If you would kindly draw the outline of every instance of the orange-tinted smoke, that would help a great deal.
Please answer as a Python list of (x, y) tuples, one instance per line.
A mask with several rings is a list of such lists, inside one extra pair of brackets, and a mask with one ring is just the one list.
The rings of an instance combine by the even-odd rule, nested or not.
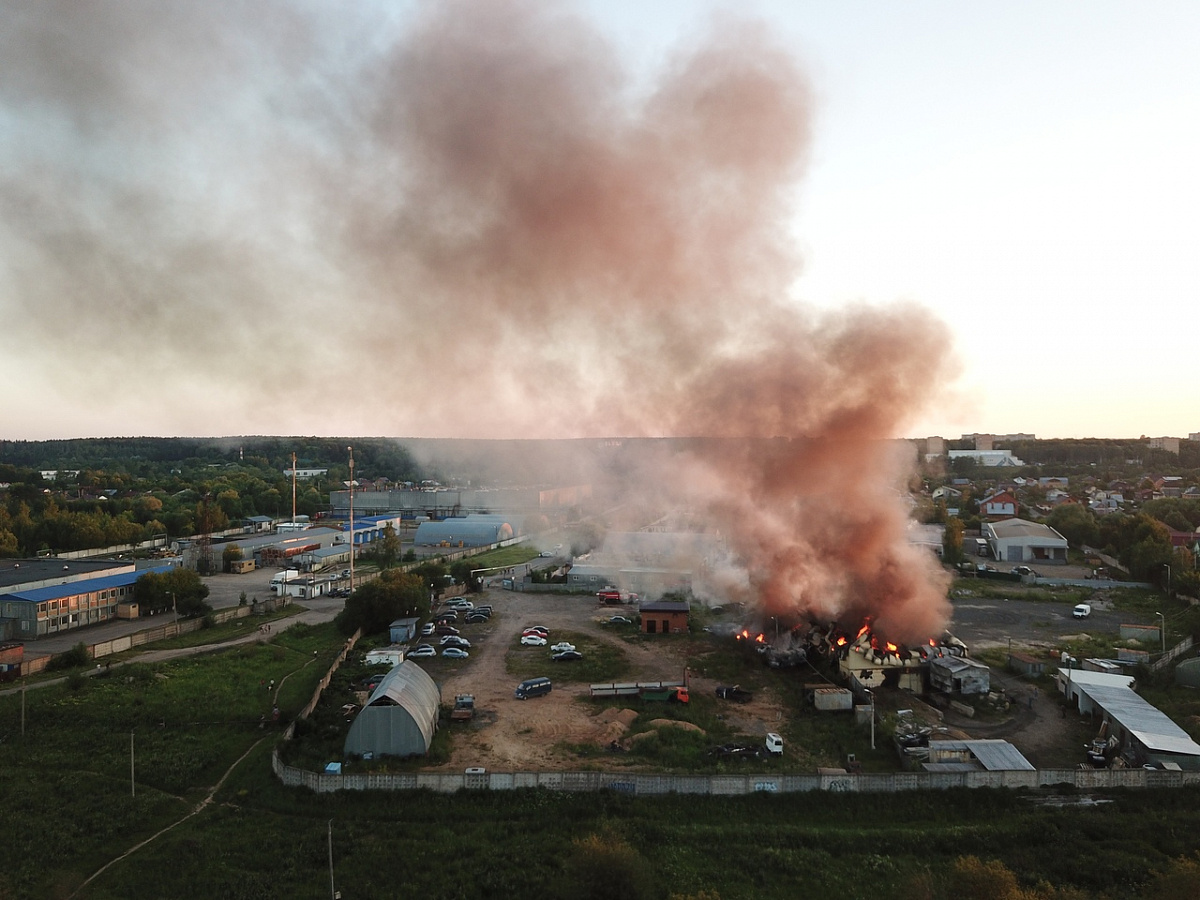
[(28, 6), (0, 0), (14, 14), (1, 46), (0, 111), (22, 126), (0, 185), (0, 234), (21, 260), (8, 268), (15, 302), (6, 332), (11, 346), (34, 341), (52, 321), (71, 358), (45, 372), (48, 388), (113, 402), (132, 371), (178, 375), (178, 390), (132, 404), (165, 417), (202, 416), (191, 433), (351, 433), (475, 437), (688, 436), (780, 439), (766, 455), (735, 442), (709, 445), (636, 483), (708, 511), (745, 567), (756, 602), (831, 615), (869, 610), (889, 637), (930, 628), (946, 614), (934, 568), (904, 543), (903, 473), (883, 439), (897, 435), (936, 394), (949, 369), (946, 329), (917, 307), (813, 311), (790, 299), (801, 267), (790, 233), (811, 139), (813, 94), (798, 62), (764, 24), (722, 18), (649, 75), (632, 76), (616, 48), (564, 4), (511, 0), (427, 3), (399, 28), (370, 21), (370, 8), (173, 2)]

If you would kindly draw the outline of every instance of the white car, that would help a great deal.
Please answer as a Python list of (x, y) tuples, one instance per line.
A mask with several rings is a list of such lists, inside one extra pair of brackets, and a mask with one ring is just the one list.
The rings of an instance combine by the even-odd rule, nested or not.
[(555, 644), (549, 648), (554, 652), (572, 651), (577, 650), (575, 646), (565, 641)]
[(444, 605), (449, 609), (460, 611), (469, 611), (474, 609), (474, 605), (471, 601), (459, 599), (453, 599), (446, 602)]
[(437, 657), (437, 651), (433, 646), (426, 644), (421, 644), (409, 651), (407, 655), (410, 658), (414, 658)]
[(540, 636), (535, 634), (526, 634), (521, 639), (520, 644), (530, 646), (545, 646), (547, 642), (546, 638)]
[(457, 647), (448, 647), (443, 650), (441, 655), (446, 658), (459, 659), (465, 659), (469, 657), (469, 653), (468, 652)]

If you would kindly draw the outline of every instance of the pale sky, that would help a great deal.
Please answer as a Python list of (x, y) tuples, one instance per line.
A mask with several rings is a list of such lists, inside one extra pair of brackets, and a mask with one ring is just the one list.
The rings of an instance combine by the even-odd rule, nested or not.
[[(815, 101), (808, 165), (796, 191), (790, 235), (804, 262), (790, 292), (796, 303), (824, 310), (914, 302), (947, 324), (963, 373), (896, 436), (1031, 432), (1040, 437), (1186, 436), (1200, 430), (1200, 381), (1194, 378), (1200, 238), (1200, 5), (1192, 3), (771, 2), (736, 3), (736, 16), (762, 19), (807, 76)], [(339, 318), (340, 271), (315, 253), (326, 215), (312, 160), (353, 153), (319, 137), (337, 115), (353, 118), (355, 92), (309, 131), (308, 111), (341, 91), (337, 73), (354, 69), (354, 47), (404, 31), (412, 4), (371, 5), (332, 42), (298, 35), (273, 67), (260, 66), (254, 31), (229, 30), (190, 3), (146, 5), (175, 11), (117, 58), (104, 58), (105, 11), (139, 4), (79, 4), (94, 12), (77, 21), (75, 3), (0, 1), (0, 15), (22, 24), (0, 39), (0, 171), (0, 296), (1, 440), (112, 435), (337, 434), (423, 434), (418, 413), (384, 415), (354, 374), (411, 379), (416, 365), (438, 366), (446, 357), (404, 358), (413, 336), (359, 314), (352, 323)], [(649, 80), (727, 4), (697, 0), (582, 0), (574, 5), (634, 72)], [(169, 264), (153, 249), (190, 230), (192, 204), (207, 203), (202, 239), (176, 244)], [(191, 299), (217, 292), (223, 300), (211, 314)], [(351, 357), (334, 350), (345, 339), (360, 343)], [(285, 15), (270, 23), (273, 36), (293, 25)], [(296, 70), (307, 93), (291, 105)], [(128, 226), (113, 242), (112, 216)], [(204, 84), (200, 92), (173, 91), (178, 84)], [(340, 4), (312, 3), (322, 16)]]
[[(1200, 383), (1192, 374), (1200, 309), (1200, 5), (1192, 3), (938, 2), (749, 2), (736, 5), (771, 22), (804, 62), (818, 95), (813, 158), (802, 187), (795, 234), (806, 260), (795, 294), (806, 302), (833, 306), (857, 299), (880, 305), (906, 298), (927, 306), (951, 326), (964, 366), (959, 403), (942, 403), (909, 436), (1030, 432), (1042, 437), (1181, 436), (1200, 431)], [(676, 30), (694, 27), (699, 2), (645, 3), (594, 0), (588, 9), (649, 59), (659, 56)]]

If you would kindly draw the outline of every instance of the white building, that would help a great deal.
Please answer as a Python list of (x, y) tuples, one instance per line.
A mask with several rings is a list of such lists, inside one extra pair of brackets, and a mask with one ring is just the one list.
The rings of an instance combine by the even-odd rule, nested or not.
[(982, 536), (987, 541), (995, 559), (1015, 563), (1066, 564), (1067, 558), (1068, 541), (1050, 526), (1016, 518), (993, 523), (985, 522), (981, 525)]

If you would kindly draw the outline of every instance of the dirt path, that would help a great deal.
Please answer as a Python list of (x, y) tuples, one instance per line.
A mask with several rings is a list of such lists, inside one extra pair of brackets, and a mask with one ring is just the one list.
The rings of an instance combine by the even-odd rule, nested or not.
[(261, 738), (248, 748), (225, 772), (205, 797), (189, 812), (176, 821), (165, 827), (122, 853), (103, 866), (82, 882), (70, 896), (75, 897), (89, 884), (118, 862), (128, 857), (169, 831), (198, 814), (211, 804), (215, 796), (234, 769), (252, 753), (266, 738)]

